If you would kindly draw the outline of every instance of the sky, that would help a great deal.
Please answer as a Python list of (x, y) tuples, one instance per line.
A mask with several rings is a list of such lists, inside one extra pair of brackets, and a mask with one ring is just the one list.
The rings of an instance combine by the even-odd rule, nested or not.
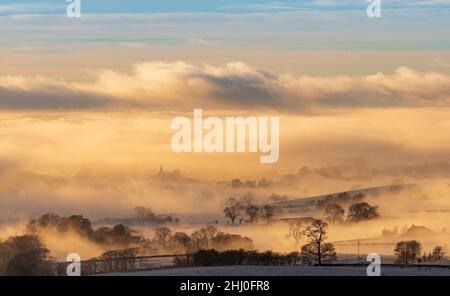
[[(239, 0), (193, 0), (189, 1), (171, 0), (148, 1), (130, 0), (126, 1), (120, 0), (92, 0), (88, 1), (82, 1), (84, 11), (91, 13), (147, 13), (170, 12), (216, 12), (229, 11), (237, 13), (264, 11), (316, 10), (323, 11), (358, 10), (366, 6), (366, 2), (357, 0), (292, 0), (288, 1), (248, 0), (244, 2)], [(5, 14), (21, 12), (38, 13), (52, 13), (61, 12), (64, 8), (64, 1), (58, 0), (24, 1), (3, 0), (1, 9)], [(449, 0), (431, 0), (427, 1), (419, 0), (384, 0), (382, 5), (389, 9), (427, 9), (438, 10), (444, 8), (449, 8), (450, 4)]]
[[(82, 18), (69, 18), (65, 15), (66, 1), (0, 1), (0, 132), (5, 140), (0, 145), (0, 169), (22, 169), (56, 174), (89, 168), (101, 170), (157, 170), (162, 161), (170, 168), (182, 168), (190, 175), (216, 179), (233, 177), (236, 171), (248, 175), (256, 171), (278, 170), (288, 172), (304, 165), (319, 166), (346, 162), (350, 159), (367, 158), (375, 164), (414, 163), (448, 160), (450, 144), (444, 135), (450, 133), (450, 125), (447, 114), (450, 107), (450, 1), (440, 0), (382, 1), (382, 18), (368, 18), (366, 14), (367, 0), (267, 1), (118, 1), (81, 0)], [(170, 119), (179, 114), (190, 116), (194, 108), (204, 108), (207, 114), (222, 116), (236, 114), (281, 116), (281, 160), (274, 165), (262, 166), (255, 155), (175, 155), (170, 149)]]
[(382, 18), (372, 19), (366, 16), (367, 2), (362, 0), (344, 1), (288, 1), (284, 2), (254, 1), (196, 1), (81, 1), (82, 18), (72, 19), (65, 16), (66, 2), (61, 0), (45, 1), (1, 1), (0, 3), (0, 65), (4, 73), (22, 75), (40, 75), (61, 76), (79, 79), (91, 68), (110, 68), (128, 70), (134, 64), (157, 60), (220, 64), (238, 61), (269, 71), (284, 71), (325, 76), (341, 74), (366, 75), (379, 71), (391, 72), (400, 66), (408, 66), (418, 70), (435, 70), (450, 73), (448, 50), (450, 46), (449, 1), (382, 1)]

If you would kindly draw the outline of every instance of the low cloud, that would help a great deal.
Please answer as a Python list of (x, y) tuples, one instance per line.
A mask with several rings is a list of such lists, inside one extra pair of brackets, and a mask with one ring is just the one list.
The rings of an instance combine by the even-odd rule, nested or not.
[(409, 68), (401, 67), (391, 74), (380, 73), (364, 76), (315, 77), (285, 73), (270, 73), (258, 70), (240, 62), (230, 63), (222, 66), (194, 65), (180, 61), (171, 63), (161, 62), (154, 62), (135, 65), (131, 71), (127, 72), (104, 70), (96, 72), (90, 80), (81, 82), (71, 82), (40, 77), (0, 76), (0, 107), (6, 109), (109, 109), (118, 110), (123, 107), (158, 111), (171, 110), (176, 106), (176, 111), (188, 110), (196, 107), (234, 109), (250, 108), (275, 110), (283, 112), (299, 113), (320, 108), (446, 107), (450, 107), (450, 76), (435, 72), (419, 72)]

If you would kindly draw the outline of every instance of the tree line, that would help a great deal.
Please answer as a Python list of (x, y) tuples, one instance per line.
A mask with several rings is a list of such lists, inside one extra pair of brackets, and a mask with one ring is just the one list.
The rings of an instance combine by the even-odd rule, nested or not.
[(278, 209), (273, 205), (268, 204), (258, 205), (253, 202), (253, 196), (249, 193), (238, 199), (233, 197), (228, 199), (225, 206), (224, 211), (225, 216), (230, 224), (234, 224), (251, 223), (251, 224), (260, 222), (269, 223), (273, 218), (275, 214)]
[[(190, 234), (183, 232), (173, 232), (169, 227), (159, 227), (154, 229), (154, 234), (152, 238), (145, 238), (129, 227), (121, 224), (110, 227), (103, 226), (94, 229), (90, 220), (80, 215), (74, 215), (65, 217), (50, 213), (43, 215), (37, 219), (29, 221), (26, 227), (26, 234), (21, 236), (13, 236), (0, 243), (0, 274), (17, 275), (44, 275), (56, 273), (53, 267), (56, 259), (49, 256), (50, 250), (46, 247), (39, 234), (44, 231), (48, 233), (50, 231), (56, 235), (70, 232), (78, 235), (103, 247), (106, 251), (98, 257), (90, 260), (103, 260), (105, 265), (101, 269), (109, 272), (116, 270), (130, 270), (134, 268), (135, 258), (139, 256), (173, 254), (184, 254), (198, 251), (198, 250), (215, 248), (220, 251), (231, 249), (243, 249), (250, 250), (254, 249), (253, 241), (248, 237), (222, 232), (215, 227), (211, 225), (195, 230)], [(95, 265), (95, 269), (99, 266)]]
[(180, 267), (195, 266), (219, 266), (242, 265), (278, 266), (283, 266), (287, 265), (292, 266), (296, 266), (300, 259), (299, 252), (294, 252), (287, 254), (282, 254), (270, 251), (260, 252), (252, 250), (248, 251), (242, 249), (236, 250), (228, 250), (220, 252), (214, 249), (209, 250), (201, 250), (191, 254), (181, 257), (177, 257), (175, 260), (175, 264)]
[(421, 243), (415, 240), (411, 240), (409, 241), (402, 241), (397, 243), (394, 251), (397, 258), (396, 261), (397, 263), (406, 264), (418, 263), (443, 261), (445, 254), (444, 248), (441, 246), (435, 246), (431, 252), (422, 254), (422, 247)]
[(347, 212), (347, 217), (345, 216), (346, 212), (344, 208), (341, 205), (333, 203), (325, 206), (324, 213), (327, 221), (333, 224), (341, 223), (345, 222), (354, 223), (377, 218), (380, 216), (377, 206), (373, 206), (366, 202), (357, 202), (359, 203), (354, 203), (349, 206)]

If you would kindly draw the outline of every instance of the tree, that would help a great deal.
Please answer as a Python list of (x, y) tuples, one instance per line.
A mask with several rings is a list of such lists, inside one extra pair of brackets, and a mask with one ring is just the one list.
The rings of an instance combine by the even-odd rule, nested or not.
[(300, 255), (300, 253), (298, 252), (292, 252), (288, 254), (287, 257), (288, 264), (292, 266), (296, 266), (298, 259)]
[(310, 243), (302, 246), (301, 251), (301, 258), (303, 263), (310, 265), (316, 264), (320, 265), (327, 262), (335, 261), (337, 258), (334, 246), (330, 243), (324, 243), (320, 245), (311, 241)]
[(276, 208), (274, 206), (265, 204), (261, 209), (261, 216), (266, 222), (270, 222), (274, 215), (275, 211)]
[(240, 199), (241, 204), (243, 204), (245, 206), (249, 205), (254, 203), (254, 194), (250, 192), (247, 192), (247, 193), (243, 195)]
[(199, 251), (195, 253), (192, 257), (194, 265), (199, 266), (209, 266), (216, 265), (218, 261), (218, 257), (219, 255), (217, 251), (215, 250), (199, 250)]
[(202, 228), (201, 231), (203, 231), (208, 242), (208, 245), (214, 238), (218, 233), (218, 229), (215, 227), (211, 225), (208, 225), (206, 228)]
[(246, 220), (250, 223), (254, 223), (257, 222), (259, 213), (260, 210), (258, 206), (251, 204), (250, 204), (246, 206), (245, 211), (246, 215), (248, 216), (248, 220)]
[(162, 227), (155, 229), (155, 232), (154, 241), (161, 245), (161, 246), (165, 248), (168, 244), (168, 241), (170, 236), (172, 232), (168, 227)]
[(48, 213), (41, 216), (41, 217), (36, 220), (31, 220), (27, 225), (27, 231), (34, 233), (41, 229), (55, 228), (58, 224), (60, 222), (61, 218), (60, 216), (52, 213)]
[(224, 210), (225, 215), (229, 220), (230, 218), (231, 223), (234, 224), (236, 220), (241, 214), (244, 208), (241, 202), (240, 202), (234, 198), (229, 198), (226, 204), (226, 208)]
[(21, 236), (14, 236), (7, 239), (7, 240), (0, 244), (1, 258), (3, 262), (0, 262), (0, 267), (2, 265), (6, 267), (5, 273), (8, 275), (50, 275), (51, 271), (50, 260), (48, 256), (49, 250), (45, 248), (45, 246), (39, 236), (35, 235), (25, 235)]
[(208, 246), (208, 240), (207, 240), (205, 232), (200, 230), (196, 230), (192, 232), (191, 237), (192, 243), (194, 250), (204, 250), (209, 249)]
[(169, 239), (169, 245), (172, 250), (177, 253), (187, 253), (190, 251), (191, 247), (191, 237), (185, 233), (183, 232), (176, 232), (176, 233), (172, 235)]
[(316, 264), (321, 265), (322, 263), (334, 261), (337, 259), (336, 253), (333, 244), (329, 243), (325, 243), (327, 236), (328, 224), (321, 220), (316, 220), (304, 230), (303, 234), (310, 241), (301, 248), (301, 257), (303, 262), (307, 264)]
[(247, 237), (243, 237), (239, 235), (219, 232), (213, 239), (211, 243), (211, 248), (218, 250), (229, 250), (233, 249), (235, 250), (239, 249), (252, 250), (254, 249), (254, 245), (252, 240)]
[(412, 241), (402, 241), (398, 243), (397, 244), (395, 249), (394, 250), (395, 254), (397, 257), (397, 262), (404, 264), (414, 263), (415, 262), (420, 258), (421, 250), (421, 244), (414, 240), (410, 240)]
[(147, 213), (147, 208), (146, 208), (142, 206), (136, 206), (134, 210), (137, 217), (141, 218), (145, 218), (145, 217)]
[(295, 246), (298, 246), (299, 245), (302, 238), (303, 238), (304, 234), (303, 224), (298, 222), (296, 223), (290, 223), (289, 228), (289, 232), (287, 236), (287, 238), (291, 238), (294, 240)]
[(81, 215), (72, 215), (72, 216), (61, 218), (61, 219), (58, 224), (58, 230), (62, 232), (70, 231), (71, 230), (76, 232), (83, 236), (91, 237), (94, 231), (93, 231), (91, 222), (89, 219), (85, 218)]
[(357, 203), (353, 204), (349, 207), (349, 211), (348, 220), (351, 222), (360, 222), (360, 221), (373, 219), (379, 217), (378, 211), (378, 207), (376, 206), (372, 206), (365, 202), (361, 202), (363, 203)]
[(345, 211), (340, 205), (336, 204), (331, 204), (326, 206), (325, 211), (326, 218), (330, 223), (335, 224), (343, 221), (344, 217)]
[(193, 232), (191, 235), (191, 239), (196, 250), (205, 249), (210, 249), (212, 240), (217, 236), (218, 232), (217, 228), (211, 225), (210, 225), (205, 228), (202, 228)]
[(34, 249), (45, 248), (45, 247), (40, 237), (36, 235), (25, 235), (21, 236), (14, 236), (7, 239), (3, 244), (8, 253), (13, 256), (15, 254), (28, 252), (34, 250)]
[(236, 188), (242, 186), (242, 184), (241, 180), (236, 178), (237, 179), (233, 179), (230, 184), (231, 184), (231, 186)]
[(29, 251), (16, 254), (9, 260), (6, 266), (6, 272), (5, 272), (7, 276), (47, 276), (52, 275), (52, 269), (50, 264), (51, 262), (48, 256), (49, 250), (45, 248), (36, 248)]
[(149, 208), (139, 206), (134, 208), (134, 210), (137, 217), (138, 218), (145, 221), (152, 222), (157, 221), (158, 219), (157, 215)]
[(442, 246), (435, 246), (432, 252), (432, 256), (435, 261), (442, 261), (445, 255), (444, 250)]

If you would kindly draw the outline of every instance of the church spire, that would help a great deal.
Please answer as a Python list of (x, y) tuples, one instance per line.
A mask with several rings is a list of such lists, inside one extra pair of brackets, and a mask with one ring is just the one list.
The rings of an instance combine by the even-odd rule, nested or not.
[(159, 175), (163, 175), (164, 173), (162, 162), (161, 162), (160, 166)]

